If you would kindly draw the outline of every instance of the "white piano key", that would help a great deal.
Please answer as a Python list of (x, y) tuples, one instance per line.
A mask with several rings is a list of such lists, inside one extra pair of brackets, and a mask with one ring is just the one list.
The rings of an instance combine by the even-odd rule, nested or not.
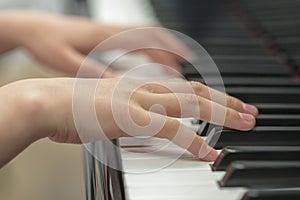
[(219, 180), (224, 174), (224, 172), (209, 173), (209, 171), (204, 169), (196, 170), (186, 170), (186, 171), (182, 169), (177, 171), (161, 171), (152, 173), (136, 174), (132, 174), (128, 173), (124, 174), (125, 182), (126, 187), (151, 187), (159, 185), (163, 187), (167, 187), (184, 185), (188, 185), (192, 186), (194, 185), (205, 186), (210, 185), (217, 186), (216, 180)]
[(174, 158), (173, 160), (169, 158), (164, 158), (166, 159), (151, 159), (137, 160), (139, 159), (131, 160), (123, 160), (123, 170), (128, 173), (136, 173), (153, 172), (161, 170), (168, 171), (179, 171), (184, 170), (184, 171), (196, 169), (199, 170), (204, 169), (208, 169), (210, 168), (207, 163), (205, 163), (195, 159), (191, 160), (187, 160), (181, 159), (175, 162)]
[[(125, 182), (125, 188), (128, 199), (175, 199), (200, 199), (205, 197), (205, 199), (216, 199), (220, 200), (226, 199), (230, 200), (239, 199), (244, 192), (245, 192), (245, 188), (235, 188), (223, 189), (219, 187), (216, 181), (221, 179), (225, 172), (211, 172), (209, 167), (200, 168), (196, 168), (196, 167), (192, 170), (186, 170), (178, 166), (179, 167), (177, 171), (174, 171), (166, 169), (153, 173), (137, 174), (124, 174)], [(208, 163), (205, 164), (208, 166)]]
[(246, 189), (240, 188), (232, 188), (224, 190), (218, 188), (204, 187), (202, 188), (198, 186), (186, 186), (182, 185), (180, 186), (167, 187), (163, 188), (158, 186), (157, 187), (137, 188), (128, 188), (127, 191), (128, 192), (126, 195), (128, 200), (156, 200), (160, 199), (169, 200), (169, 199), (176, 200), (174, 199), (187, 200), (201, 199), (208, 200), (239, 200), (242, 196)]
[(151, 147), (146, 146), (138, 147), (126, 148), (122, 148), (121, 150), (122, 156), (122, 160), (141, 160), (154, 159), (175, 158), (179, 158), (179, 155), (181, 158), (192, 159), (197, 159), (191, 153), (184, 149), (178, 147), (174, 145), (168, 147), (160, 146), (149, 146)]
[(161, 145), (165, 145), (171, 143), (169, 140), (165, 139), (158, 138), (152, 137), (124, 137), (119, 139), (119, 143), (121, 147), (125, 147), (136, 146), (140, 147), (141, 146), (148, 146)]
[[(132, 200), (139, 199), (143, 200), (152, 199), (198, 199), (202, 197), (206, 199), (213, 199), (217, 200), (226, 199), (232, 200), (239, 199), (246, 189), (240, 188), (221, 189), (216, 182), (223, 177), (224, 172), (212, 172), (209, 163), (201, 161), (185, 150), (171, 143), (168, 145), (169, 141), (155, 138), (151, 138), (150, 143), (144, 138), (132, 138), (123, 140), (121, 144), (126, 147), (121, 151), (124, 174), (124, 182), (127, 199)], [(166, 145), (164, 149), (155, 153), (149, 154), (149, 152), (154, 152), (163, 147)], [(177, 155), (182, 154), (181, 158), (173, 160), (175, 155)], [(157, 166), (163, 166), (160, 168)]]

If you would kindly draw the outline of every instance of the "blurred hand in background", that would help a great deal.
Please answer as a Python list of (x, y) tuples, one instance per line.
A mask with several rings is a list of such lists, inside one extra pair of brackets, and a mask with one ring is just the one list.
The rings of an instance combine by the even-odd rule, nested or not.
[[(123, 35), (122, 40), (114, 45), (110, 45), (109, 49), (118, 48), (129, 49), (135, 46), (154, 46), (172, 51), (181, 52), (182, 55), (187, 56), (192, 55), (187, 47), (173, 36), (163, 29), (154, 31), (147, 29), (140, 29), (143, 33), (138, 35), (130, 34), (130, 30), (138, 27), (128, 27), (114, 26), (98, 23), (87, 18), (71, 16), (65, 16), (55, 15), (34, 11), (16, 11), (5, 11), (0, 13), (0, 24), (1, 30), (0, 43), (1, 41), (0, 53), (19, 47), (23, 47), (29, 51), (37, 60), (53, 68), (74, 76), (89, 53), (100, 43), (116, 34), (126, 31), (129, 33)], [(138, 50), (138, 52), (147, 54), (154, 62), (171, 67), (181, 73), (181, 68), (178, 62), (183, 61), (181, 57), (172, 53), (157, 49), (146, 48)], [(102, 72), (104, 68), (103, 64), (90, 61), (90, 66), (91, 70), (97, 72)], [(110, 68), (103, 73), (103, 77), (113, 77), (114, 73)]]

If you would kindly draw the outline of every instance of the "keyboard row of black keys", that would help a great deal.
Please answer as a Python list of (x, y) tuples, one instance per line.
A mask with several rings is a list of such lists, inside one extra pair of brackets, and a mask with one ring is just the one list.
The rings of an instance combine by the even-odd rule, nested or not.
[[(182, 0), (160, 1), (156, 9), (162, 14), (157, 14), (165, 26), (187, 33), (199, 42), (210, 54), (218, 67), (223, 80), (226, 92), (258, 107), (260, 113), (257, 119), (256, 127), (252, 131), (223, 130), (215, 129), (209, 130), (204, 134), (210, 137), (211, 141), (217, 141), (214, 147), (218, 149), (223, 149), (219, 157), (212, 166), (212, 171), (226, 170), (226, 174), (219, 182), (220, 187), (244, 187), (249, 188), (241, 200), (287, 200), (300, 199), (300, 87), (298, 63), (300, 59), (300, 2), (296, 0), (283, 1), (279, 0), (244, 0), (238, 1), (234, 0), (220, 1), (192, 1), (188, 3)], [(188, 63), (184, 63), (184, 68), (186, 79), (205, 83), (203, 77), (209, 80), (209, 86), (216, 88), (221, 87), (215, 72), (202, 66), (201, 75)]]

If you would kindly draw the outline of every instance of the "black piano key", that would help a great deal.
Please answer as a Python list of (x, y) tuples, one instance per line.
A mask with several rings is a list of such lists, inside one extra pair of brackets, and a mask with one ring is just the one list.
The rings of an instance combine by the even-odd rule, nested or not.
[(261, 49), (261, 47), (259, 48), (249, 48), (249, 46), (245, 46), (245, 48), (237, 48), (233, 46), (220, 46), (207, 45), (209, 46), (204, 46), (204, 47), (206, 50), (212, 57), (216, 55), (233, 55), (237, 56), (244, 55), (249, 55), (254, 56), (263, 55), (265, 54), (265, 50)]
[(287, 114), (289, 115), (277, 114), (262, 114), (258, 116), (256, 120), (256, 126), (300, 126), (300, 115), (295, 115)]
[(294, 161), (233, 161), (228, 167), (225, 174), (222, 179), (218, 182), (221, 187), (238, 187), (261, 188), (281, 188), (296, 187), (300, 187), (300, 162)]
[[(243, 3), (247, 5), (247, 7), (252, 8), (256, 10), (257, 9), (261, 9), (262, 11), (266, 10), (265, 7), (268, 6), (268, 8), (273, 8), (271, 9), (278, 8), (276, 9), (284, 8), (288, 7), (288, 8), (292, 9), (296, 6), (299, 5), (299, 1), (295, 0), (284, 0), (286, 1), (278, 0), (268, 0), (260, 1), (246, 0), (242, 0)], [(274, 16), (275, 18), (276, 16), (276, 15)], [(270, 15), (272, 16), (274, 15)]]
[[(258, 21), (263, 25), (261, 26), (265, 28), (264, 24), (267, 23), (272, 22), (274, 23), (284, 21), (288, 21), (292, 20), (292, 21), (300, 17), (300, 13), (298, 12), (291, 13), (283, 15), (261, 15), (261, 14), (256, 12), (252, 12), (254, 18), (255, 16), (257, 20)], [(288, 32), (288, 30), (284, 30), (287, 32)], [(291, 8), (288, 9), (291, 11)]]
[[(242, 38), (232, 37), (226, 37), (228, 38), (220, 37), (215, 37), (207, 36), (209, 37), (194, 38), (202, 43), (199, 43), (205, 46), (212, 45), (217, 45), (215, 44), (222, 45), (234, 45), (239, 46), (241, 47), (249, 45), (252, 46), (258, 46), (260, 45), (260, 41), (255, 38), (249, 37)], [(260, 57), (258, 57), (253, 59), (257, 59), (261, 60)], [(265, 60), (266, 56), (263, 56), (262, 59)], [(238, 59), (240, 58), (236, 57), (234, 58)], [(267, 60), (271, 61), (273, 60), (269, 59)]]
[[(227, 87), (241, 86), (246, 87), (248, 86), (253, 87), (269, 87), (267, 86), (274, 87), (299, 87), (300, 89), (300, 82), (292, 79), (293, 78), (287, 77), (268, 77), (250, 76), (246, 77), (230, 76), (223, 76), (222, 78), (223, 82), (219, 82), (220, 78), (216, 76), (208, 76), (210, 75), (206, 76), (206, 80), (210, 80), (209, 81), (210, 86), (215, 86), (223, 85)], [(200, 77), (194, 77), (189, 79), (191, 80), (200, 82), (205, 83), (204, 79)]]
[(300, 103), (300, 92), (299, 88), (287, 88), (267, 87), (227, 87), (225, 91), (234, 96), (250, 103)]
[(253, 146), (230, 146), (223, 148), (223, 149), (215, 162), (213, 163), (212, 168), (213, 171), (219, 171), (226, 170), (227, 166), (232, 162), (235, 161), (240, 160), (263, 161), (261, 160), (270, 161), (300, 161), (300, 147), (280, 146), (276, 146), (272, 147), (268, 146), (256, 146), (254, 149)]
[(276, 62), (273, 57), (269, 56), (262, 55), (256, 56), (245, 55), (241, 56), (232, 55), (230, 56), (221, 55), (217, 55), (212, 57), (214, 61), (214, 62), (222, 64), (233, 64), (233, 63), (237, 64), (241, 64), (245, 63), (249, 64), (253, 64), (253, 65), (258, 63), (263, 64), (273, 65), (275, 66), (277, 65)]
[(219, 131), (211, 130), (208, 136), (211, 138), (209, 143), (217, 149), (221, 149), (227, 146), (300, 146), (300, 127), (286, 127), (280, 126), (278, 127), (274, 126), (272, 127), (257, 127), (252, 130), (248, 131), (229, 130), (225, 130)]
[[(268, 9), (264, 9), (264, 13), (262, 12), (258, 13), (257, 10), (254, 13), (253, 11), (253, 16), (257, 17), (261, 24), (264, 28), (271, 32), (273, 30), (272, 28), (280, 26), (283, 26), (287, 27), (291, 25), (296, 25), (298, 24), (296, 20), (292, 20), (294, 16), (294, 19), (299, 18), (299, 9), (293, 9), (290, 7), (285, 10), (283, 10), (275, 9), (269, 13), (265, 12)], [(283, 19), (277, 18), (281, 16), (285, 16)], [(271, 16), (273, 16), (277, 15), (277, 17), (268, 17), (268, 15)], [(290, 12), (285, 12), (288, 10)], [(296, 27), (295, 27), (296, 29), (298, 28)], [(288, 32), (288, 30), (285, 31)]]
[[(191, 65), (185, 63), (181, 65), (183, 65), (183, 69), (185, 76), (187, 79), (195, 77), (197, 78), (201, 75), (203, 76), (210, 75), (220, 75), (220, 74), (224, 77), (230, 76), (243, 77), (253, 76), (268, 77), (290, 77), (290, 74), (287, 69), (282, 67), (283, 66), (277, 66), (265, 64), (258, 64), (260, 63), (254, 64), (245, 63), (243, 64), (227, 64), (217, 65), (219, 72), (216, 73), (214, 70), (201, 66), (200, 67), (196, 69), (200, 69), (199, 72)], [(200, 71), (201, 74), (199, 74)]]
[(241, 200), (299, 200), (300, 198), (300, 188), (285, 188), (283, 189), (251, 189), (244, 194)]
[[(291, 55), (299, 55), (300, 51), (299, 42), (297, 43), (296, 44), (294, 39), (286, 38), (288, 39), (281, 41), (283, 42), (279, 41), (278, 42), (282, 48), (287, 50), (287, 52)], [(299, 36), (299, 33), (298, 34)]]
[(284, 104), (280, 103), (276, 104), (265, 103), (263, 104), (255, 104), (258, 108), (259, 109), (259, 113), (264, 114), (300, 114), (300, 104)]
[(291, 87), (300, 87), (300, 82), (297, 81), (290, 78), (284, 77), (259, 77), (254, 76), (242, 77), (228, 77), (224, 76), (223, 79), (225, 86), (260, 86), (264, 87), (267, 86), (286, 87), (286, 86)]

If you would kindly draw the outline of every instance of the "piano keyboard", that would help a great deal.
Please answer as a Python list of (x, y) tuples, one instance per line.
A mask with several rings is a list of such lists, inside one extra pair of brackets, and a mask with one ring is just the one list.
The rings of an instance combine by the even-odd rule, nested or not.
[[(300, 199), (300, 72), (299, 68), (300, 60), (300, 1), (294, 0), (248, 0), (206, 1), (192, 0), (188, 2), (183, 0), (152, 0), (157, 15), (164, 26), (186, 33), (198, 41), (209, 52), (219, 69), (225, 85), (226, 92), (258, 107), (260, 112), (256, 126), (253, 130), (244, 132), (235, 130), (205, 129), (200, 134), (204, 137), (209, 137), (213, 142), (215, 137), (219, 137), (215, 146), (220, 152), (218, 159), (213, 163), (202, 162), (187, 152), (165, 140), (153, 138), (121, 138), (118, 143), (122, 148), (119, 159), (124, 172), (117, 171), (96, 162), (90, 165), (100, 166), (102, 179), (103, 199), (149, 200), (164, 199), (181, 199), (190, 200), (194, 199), (223, 200), (289, 200)], [(202, 78), (190, 64), (183, 63), (186, 79), (203, 82)], [(97, 199), (95, 192), (97, 181), (88, 178), (86, 182), (95, 187), (87, 187), (88, 199)], [(218, 88), (218, 83), (213, 81), (216, 75), (204, 67), (202, 76), (211, 77), (210, 87)], [(202, 122), (186, 119), (183, 123), (192, 128)], [(87, 177), (92, 177), (91, 169), (87, 169)], [(173, 160), (174, 156), (183, 154), (179, 159)]]

